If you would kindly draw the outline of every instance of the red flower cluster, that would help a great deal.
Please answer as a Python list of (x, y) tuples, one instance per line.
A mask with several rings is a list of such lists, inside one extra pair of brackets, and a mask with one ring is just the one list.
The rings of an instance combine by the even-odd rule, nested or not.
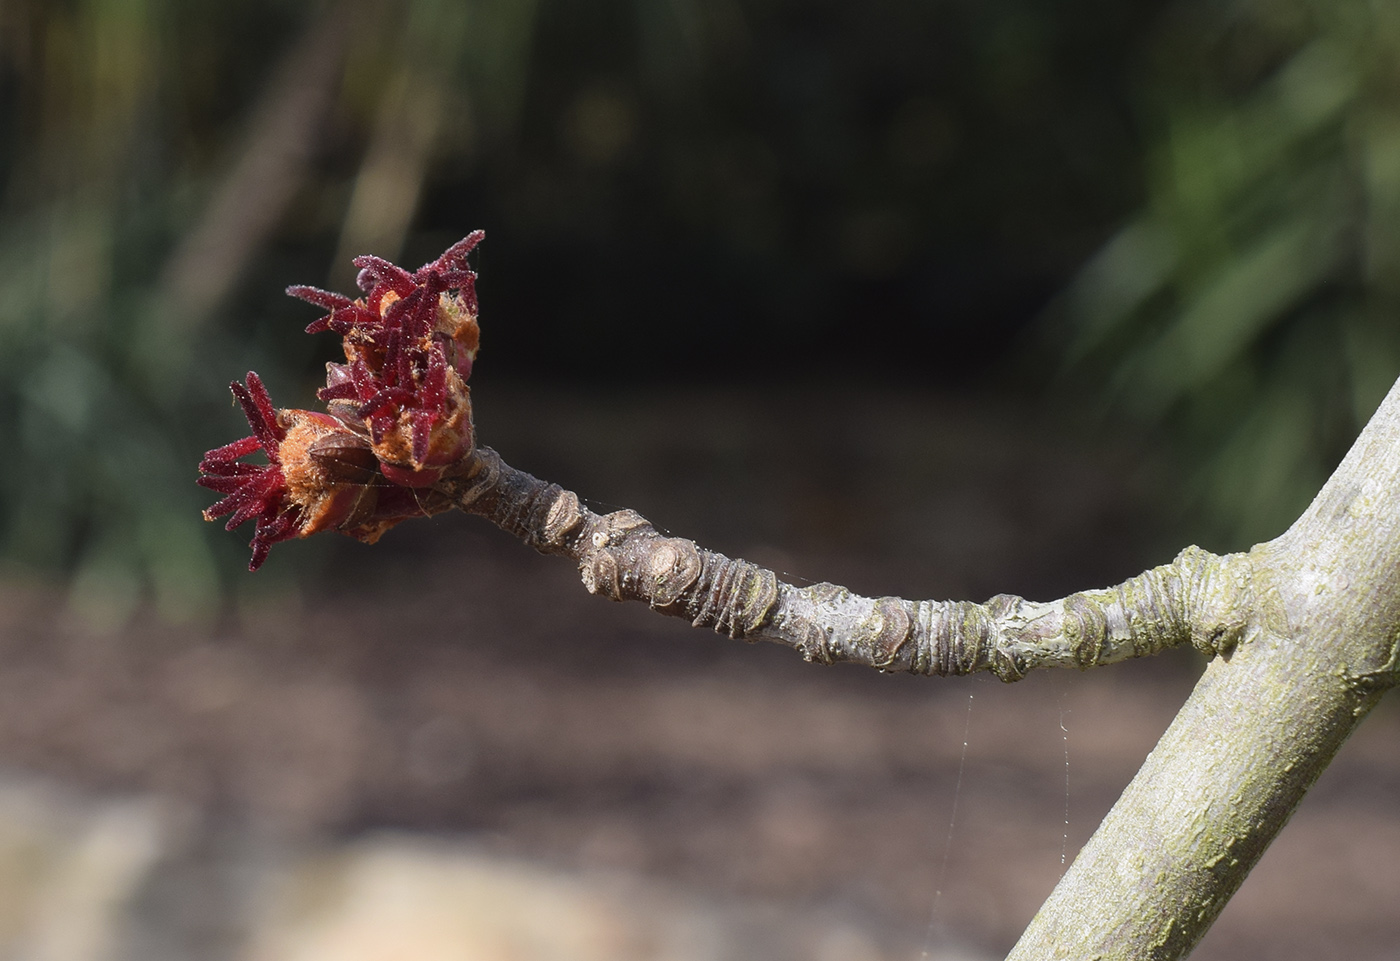
[[(254, 435), (210, 451), (201, 460), (199, 484), (227, 496), (203, 512), (208, 521), (228, 515), (227, 530), (256, 517), (251, 570), (258, 569), (273, 543), (334, 528), (370, 544), (401, 519), (437, 513), (451, 505), (431, 485), (465, 465), (474, 447), (468, 379), (479, 343), (475, 276), (465, 258), (485, 235), (477, 230), (413, 274), (377, 257), (357, 257), (358, 285), (366, 295), (358, 300), (312, 287), (292, 286), (286, 292), (330, 311), (307, 327), (308, 334), (329, 330), (341, 334), (347, 363), (327, 365), (327, 386), (318, 392), (330, 413), (275, 409), (258, 376), (250, 371), (245, 384), (231, 384)], [(240, 458), (261, 449), (269, 457), (266, 465), (247, 463)]]

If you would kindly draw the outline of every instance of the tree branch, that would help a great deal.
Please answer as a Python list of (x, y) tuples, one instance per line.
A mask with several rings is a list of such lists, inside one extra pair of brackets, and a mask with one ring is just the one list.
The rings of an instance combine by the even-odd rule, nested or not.
[(1397, 381), (1344, 460), (1302, 517), (1283, 535), (1250, 551), (1253, 602), (1245, 634), (1232, 656), (1212, 661), (1183, 708), (1018, 942), (1009, 961), (1053, 959), (1177, 959), (1185, 956), (1199, 941), (1348, 736), (1396, 680), (1400, 653), (1400, 385)]
[[(1173, 561), (1112, 587), (1041, 604), (1002, 594), (982, 604), (861, 597), (832, 583), (796, 588), (766, 569), (661, 533), (632, 510), (596, 515), (575, 494), (507, 466), (494, 451), (476, 445), (467, 386), (477, 347), (475, 276), (465, 260), (482, 235), (477, 231), (413, 273), (374, 257), (357, 258), (363, 300), (301, 286), (288, 291), (330, 312), (307, 329), (341, 332), (348, 364), (327, 367), (326, 413), (275, 409), (255, 374), (233, 387), (254, 434), (206, 453), (199, 483), (224, 495), (204, 516), (256, 521), (251, 569), (275, 542), (334, 528), (371, 543), (398, 521), (454, 506), (485, 517), (539, 551), (575, 559), (587, 590), (617, 600), (631, 599), (740, 639), (774, 639), (821, 663), (848, 661), (890, 671), (944, 675), (988, 670), (1009, 682), (1038, 667), (1093, 667), (1187, 643), (1214, 658), (1181, 712), (1016, 945), (1014, 961), (1140, 959), (1175, 961), (1194, 947), (1350, 732), (1400, 676), (1400, 391), (1398, 382), (1306, 513), (1284, 535), (1245, 554), (1215, 555), (1190, 546)], [(241, 460), (262, 449), (266, 465)]]
[(576, 494), (510, 467), (490, 448), (477, 448), (466, 473), (439, 486), (461, 510), (482, 516), (542, 553), (564, 555), (577, 561), (586, 589), (611, 599), (644, 601), (656, 610), (743, 640), (768, 639), (796, 649), (810, 662), (853, 662), (886, 671), (930, 675), (964, 675), (986, 670), (1010, 683), (1035, 668), (1053, 667), (1087, 668), (1156, 653), (1186, 643), (1211, 656), (1230, 651), (1241, 638), (1252, 602), (1248, 555), (1217, 555), (1189, 546), (1171, 563), (1148, 571), (1111, 588), (1081, 592), (1047, 604), (1001, 594), (984, 603), (867, 598), (828, 582), (801, 588), (784, 582), (771, 570), (698, 547), (692, 540), (664, 536), (636, 512), (627, 509), (599, 516), (581, 505)]
[(1010, 961), (1176, 960), (1192, 951), (1352, 730), (1396, 681), (1400, 660), (1400, 386), (1398, 382), (1310, 509), (1282, 536), (1245, 554), (1218, 556), (1190, 546), (1173, 561), (1106, 590), (1082, 592), (1045, 604), (999, 594), (984, 604), (864, 598), (831, 584), (794, 588), (765, 568), (698, 548), (692, 541), (663, 536), (632, 510), (598, 516), (581, 506), (575, 494), (507, 466), (491, 449), (477, 449), (465, 474), (438, 486), (463, 510), (484, 516), (542, 552), (574, 558), (590, 591), (618, 600), (642, 600), (658, 610), (743, 639), (768, 638), (795, 648), (811, 661), (853, 661), (887, 671), (953, 675), (988, 669), (1009, 682), (1038, 667), (1091, 667), (1188, 643), (1215, 658), (1178, 716), (1020, 939)]

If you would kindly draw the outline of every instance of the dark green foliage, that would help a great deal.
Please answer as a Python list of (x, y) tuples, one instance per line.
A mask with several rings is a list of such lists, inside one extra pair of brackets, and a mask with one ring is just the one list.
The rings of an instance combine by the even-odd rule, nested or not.
[(1141, 212), (1090, 261), (1061, 304), (1072, 325), (1070, 377), (1108, 382), (1110, 404), (1133, 420), (1166, 427), (1202, 466), (1193, 498), (1209, 525), (1239, 547), (1275, 535), (1307, 504), (1400, 370), (1400, 79), (1396, 57), (1400, 14), (1387, 4), (1270, 1), (1181, 7), (1160, 32), (1146, 116), (1150, 135), (1146, 201)]

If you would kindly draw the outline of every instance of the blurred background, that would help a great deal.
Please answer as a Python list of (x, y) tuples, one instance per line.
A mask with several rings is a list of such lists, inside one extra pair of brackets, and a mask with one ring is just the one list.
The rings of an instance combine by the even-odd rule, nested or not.
[[(0, 476), (0, 888), (0, 938), (12, 958), (376, 958), (421, 935), (409, 957), (994, 957), (1003, 954), (1167, 722), (1201, 666), (1189, 656), (1007, 687), (977, 679), (933, 683), (811, 668), (782, 651), (734, 646), (583, 595), (573, 574), (460, 517), (403, 526), (372, 550), (335, 537), (279, 546), (258, 576), (246, 574), (247, 536), (199, 520), (210, 496), (192, 483), (200, 453), (246, 433), (226, 384), (256, 368), (281, 406), (307, 406), (337, 345), (300, 332), (316, 313), (281, 293), (292, 282), (350, 290), (356, 253), (418, 265), (476, 227), (484, 345), (473, 379), (479, 434), (515, 464), (578, 490), (596, 509), (633, 506), (664, 526), (804, 578), (917, 597), (1051, 596), (1128, 576), (1191, 543), (1231, 551), (1278, 534), (1306, 504), (1400, 371), (1400, 8), (1355, 0), (971, 2), (776, 0), (261, 0), (221, 5), (149, 0), (0, 0), (0, 437), (13, 466)], [(1394, 715), (1381, 711), (1328, 775), (1197, 956), (1388, 957), (1400, 850)]]

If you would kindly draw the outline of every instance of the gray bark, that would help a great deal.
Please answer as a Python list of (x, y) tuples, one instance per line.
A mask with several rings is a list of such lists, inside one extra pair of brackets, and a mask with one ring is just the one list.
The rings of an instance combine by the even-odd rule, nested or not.
[(1036, 667), (1088, 668), (1188, 643), (1214, 658), (1178, 716), (1017, 944), (1012, 961), (1183, 958), (1195, 946), (1349, 734), (1396, 680), (1400, 649), (1400, 387), (1398, 382), (1312, 505), (1284, 535), (1245, 554), (1217, 556), (1191, 546), (1171, 562), (1108, 589), (1082, 592), (1048, 604), (1000, 594), (983, 604), (861, 597), (833, 584), (794, 588), (770, 571), (661, 534), (632, 510), (598, 516), (580, 505), (576, 495), (511, 468), (487, 447), (476, 451), (464, 474), (439, 486), (464, 511), (480, 514), (542, 552), (574, 558), (588, 590), (616, 600), (643, 600), (654, 609), (739, 638), (782, 642), (818, 662), (850, 661), (889, 671), (945, 675), (987, 670), (1010, 682)]
[(782, 581), (773, 571), (705, 549), (684, 538), (664, 536), (636, 512), (625, 509), (601, 516), (583, 508), (575, 494), (510, 467), (490, 448), (478, 448), (465, 475), (440, 486), (462, 510), (484, 516), (543, 553), (565, 555), (577, 561), (586, 589), (614, 600), (641, 600), (656, 610), (739, 639), (773, 641), (797, 649), (806, 659), (822, 663), (852, 662), (884, 671), (946, 676), (988, 671), (1007, 682), (1021, 679), (1030, 669), (1052, 667), (1090, 668), (1189, 643), (1209, 656), (1228, 651), (1242, 638), (1251, 587), (1247, 554), (1220, 556), (1189, 546), (1175, 560), (1109, 588), (1080, 592), (1051, 603), (1000, 594), (986, 602), (911, 601), (895, 597), (867, 598), (829, 582), (800, 588)]
[(1010, 956), (1015, 961), (1054, 959), (1173, 959), (1183, 957), (1195, 946), (1348, 736), (1397, 679), (1397, 636), (1400, 632), (1400, 387), (1397, 383), (1309, 509), (1284, 535), (1249, 552), (1253, 599), (1243, 640), (1230, 655), (1213, 660), (1171, 726), (1028, 928)]

